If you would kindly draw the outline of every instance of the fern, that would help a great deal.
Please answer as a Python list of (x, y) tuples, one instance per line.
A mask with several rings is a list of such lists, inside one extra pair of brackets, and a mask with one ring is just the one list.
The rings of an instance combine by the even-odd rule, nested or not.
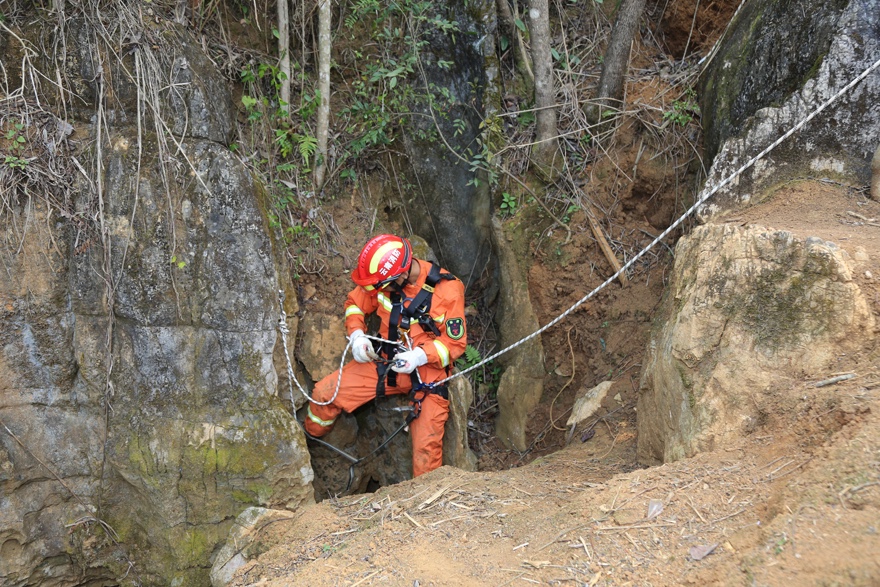
[(308, 165), (311, 158), (315, 153), (317, 149), (317, 139), (310, 135), (302, 135), (296, 134), (295, 138), (298, 144), (299, 152), (304, 162)]
[(471, 367), (482, 361), (482, 357), (478, 349), (468, 344), (463, 355), (456, 361), (458, 367), (463, 370)]
[(345, 19), (345, 26), (352, 29), (359, 21), (361, 16), (362, 16), (368, 12), (378, 12), (380, 8), (380, 4), (378, 0), (356, 0), (351, 7), (351, 12)]

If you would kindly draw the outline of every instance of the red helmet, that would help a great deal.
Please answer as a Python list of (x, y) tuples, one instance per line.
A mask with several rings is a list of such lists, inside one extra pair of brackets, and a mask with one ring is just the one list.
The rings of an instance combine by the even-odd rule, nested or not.
[(412, 248), (410, 242), (404, 238), (387, 234), (383, 234), (374, 237), (364, 246), (358, 258), (356, 267), (352, 272), (351, 277), (354, 282), (368, 290), (372, 290), (387, 284), (397, 279), (410, 268), (412, 261)]

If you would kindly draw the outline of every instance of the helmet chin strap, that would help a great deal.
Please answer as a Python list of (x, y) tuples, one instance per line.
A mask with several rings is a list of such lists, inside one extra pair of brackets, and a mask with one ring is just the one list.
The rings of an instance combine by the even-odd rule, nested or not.
[(397, 283), (397, 281), (392, 282), (389, 286), (389, 289), (402, 294), (403, 293), (403, 289), (407, 281), (406, 282), (406, 278), (403, 285)]

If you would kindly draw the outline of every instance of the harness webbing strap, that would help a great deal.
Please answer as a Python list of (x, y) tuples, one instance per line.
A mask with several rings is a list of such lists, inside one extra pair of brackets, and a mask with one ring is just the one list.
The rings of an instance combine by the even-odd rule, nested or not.
[[(436, 285), (442, 280), (455, 280), (455, 276), (448, 273), (441, 273), (438, 267), (433, 263), (429, 263), (430, 268), (422, 288), (408, 304), (404, 304), (404, 298), (402, 290), (394, 283), (390, 293), (391, 309), (389, 318), (388, 339), (389, 343), (382, 343), (379, 350), (379, 354), (389, 361), (398, 352), (398, 344), (393, 344), (400, 340), (400, 330), (409, 331), (413, 317), (424, 330), (430, 332), (435, 336), (440, 336), (440, 331), (433, 319), (429, 314)], [(376, 388), (376, 399), (384, 397), (387, 385), (394, 387), (397, 385), (397, 373), (390, 368), (390, 363), (377, 363), (378, 380)]]
[(440, 336), (439, 329), (429, 314), (431, 308), (433, 295), (436, 285), (442, 280), (452, 280), (457, 278), (448, 273), (441, 273), (438, 267), (434, 264), (430, 264), (430, 268), (424, 284), (419, 292), (409, 304), (404, 309), (404, 315), (406, 319), (406, 323), (405, 328), (408, 329), (411, 318), (416, 318), (417, 321), (424, 330), (432, 332), (436, 336)]
[(377, 361), (376, 366), (378, 376), (376, 386), (376, 400), (380, 399), (385, 396), (386, 388), (386, 378), (388, 374), (390, 363), (378, 362)]

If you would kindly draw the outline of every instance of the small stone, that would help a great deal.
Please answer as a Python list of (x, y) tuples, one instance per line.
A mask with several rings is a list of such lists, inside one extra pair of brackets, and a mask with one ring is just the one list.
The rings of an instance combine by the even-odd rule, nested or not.
[(865, 277), (869, 279), (872, 279), (873, 276), (871, 271), (865, 271)]

